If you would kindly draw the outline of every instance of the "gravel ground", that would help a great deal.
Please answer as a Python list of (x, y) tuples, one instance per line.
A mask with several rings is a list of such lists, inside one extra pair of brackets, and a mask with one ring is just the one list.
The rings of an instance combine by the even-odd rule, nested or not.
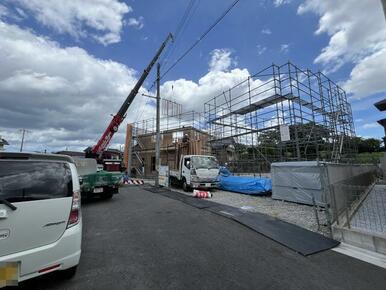
[[(327, 225), (327, 221), (325, 211), (321, 207), (318, 211), (318, 214), (320, 225), (319, 231), (318, 228), (314, 210), (312, 206), (283, 201), (279, 200), (275, 200), (268, 196), (255, 196), (220, 190), (212, 191), (213, 196), (210, 200), (218, 203), (240, 208), (247, 211), (263, 213), (310, 230), (324, 235), (330, 237), (330, 232)], [(186, 194), (182, 189), (176, 188), (171, 188), (171, 190)], [(145, 180), (146, 183), (154, 185), (154, 180)]]
[[(220, 190), (212, 191), (213, 197), (209, 200), (219, 203), (240, 208), (247, 211), (263, 213), (310, 230), (316, 232), (318, 232), (326, 236), (330, 235), (327, 225), (327, 221), (324, 209), (319, 209), (318, 214), (321, 227), (318, 231), (318, 228), (314, 210), (312, 206), (304, 205), (278, 200), (274, 200), (270, 197), (266, 196), (253, 196)], [(183, 193), (186, 193), (180, 189), (172, 188), (172, 190)]]

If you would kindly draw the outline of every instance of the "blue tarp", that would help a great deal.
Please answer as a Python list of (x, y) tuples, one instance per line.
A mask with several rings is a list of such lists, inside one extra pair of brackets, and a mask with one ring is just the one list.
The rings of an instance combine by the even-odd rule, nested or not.
[(235, 176), (224, 174), (225, 175), (220, 174), (219, 178), (220, 184), (220, 188), (224, 190), (253, 195), (263, 195), (272, 190), (272, 186), (271, 179), (267, 178), (246, 177), (244, 176)]

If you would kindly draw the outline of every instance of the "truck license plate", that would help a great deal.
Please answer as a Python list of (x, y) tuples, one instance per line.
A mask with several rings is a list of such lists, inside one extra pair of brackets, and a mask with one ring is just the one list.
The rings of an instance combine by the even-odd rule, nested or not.
[(205, 185), (206, 187), (210, 187), (212, 185), (210, 183), (206, 183)]
[(94, 188), (93, 192), (96, 193), (102, 193), (103, 192), (103, 188), (102, 187), (100, 188)]

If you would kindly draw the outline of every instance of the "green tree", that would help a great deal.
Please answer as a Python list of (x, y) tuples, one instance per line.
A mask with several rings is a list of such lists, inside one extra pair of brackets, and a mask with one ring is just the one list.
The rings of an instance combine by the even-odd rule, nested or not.
[(380, 152), (381, 150), (381, 140), (380, 140), (373, 138), (368, 138), (356, 137), (355, 136), (354, 141), (356, 144), (358, 149), (358, 153), (362, 153), (369, 152), (369, 153), (376, 152)]

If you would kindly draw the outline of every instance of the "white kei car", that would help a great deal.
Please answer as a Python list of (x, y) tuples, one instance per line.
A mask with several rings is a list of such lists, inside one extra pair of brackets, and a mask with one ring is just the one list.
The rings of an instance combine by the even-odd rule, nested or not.
[(63, 271), (64, 276), (71, 277), (75, 274), (81, 253), (82, 222), (80, 204), (80, 188), (77, 171), (74, 162), (71, 157), (60, 155), (47, 154), (13, 153), (0, 152), (0, 273), (8, 275), (7, 281), (0, 281), (0, 286), (16, 284), (21, 281), (58, 270)]

